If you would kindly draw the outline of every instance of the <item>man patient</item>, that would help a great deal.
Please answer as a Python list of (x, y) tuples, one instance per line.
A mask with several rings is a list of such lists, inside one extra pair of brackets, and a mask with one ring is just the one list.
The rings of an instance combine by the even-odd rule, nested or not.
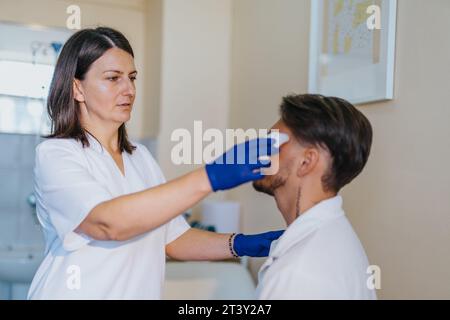
[(253, 183), (255, 190), (274, 196), (277, 206), (288, 226), (284, 234), (272, 244), (270, 255), (259, 271), (257, 293), (259, 299), (376, 299), (376, 292), (367, 285), (369, 276), (367, 272), (369, 264), (364, 249), (346, 216), (342, 207), (342, 198), (338, 194), (342, 187), (351, 182), (363, 169), (369, 156), (372, 139), (372, 128), (367, 118), (350, 103), (340, 98), (306, 94), (284, 97), (280, 109), (281, 118), (272, 128), (289, 135), (290, 140), (280, 147), (278, 172)]

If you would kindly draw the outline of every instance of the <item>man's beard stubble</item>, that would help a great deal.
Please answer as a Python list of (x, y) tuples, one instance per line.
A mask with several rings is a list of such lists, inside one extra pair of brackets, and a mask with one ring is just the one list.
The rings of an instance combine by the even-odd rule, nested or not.
[(269, 195), (274, 196), (274, 193), (276, 189), (285, 185), (287, 178), (283, 178), (283, 176), (276, 174), (277, 175), (266, 176), (263, 178), (259, 180), (253, 181), (253, 186), (256, 191), (265, 193)]

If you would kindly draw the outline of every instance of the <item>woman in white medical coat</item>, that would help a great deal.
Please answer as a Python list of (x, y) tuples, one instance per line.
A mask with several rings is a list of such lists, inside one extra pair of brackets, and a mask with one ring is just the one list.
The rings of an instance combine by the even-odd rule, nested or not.
[[(225, 164), (218, 160), (167, 183), (158, 165), (145, 147), (128, 139), (124, 123), (129, 120), (136, 93), (134, 83), (137, 72), (134, 65), (134, 54), (126, 38), (119, 32), (109, 28), (84, 29), (74, 34), (63, 47), (56, 66), (48, 99), (48, 110), (52, 123), (52, 134), (36, 148), (35, 177), (35, 191), (37, 199), (37, 213), (46, 238), (46, 255), (33, 280), (29, 293), (29, 299), (160, 299), (163, 283), (166, 254), (178, 260), (216, 260), (245, 255), (266, 257), (272, 240), (278, 238), (281, 232), (269, 232), (257, 235), (240, 235), (220, 234), (192, 229), (180, 215), (213, 191), (225, 190), (262, 177), (259, 169), (269, 164)], [(266, 154), (278, 152), (277, 148), (269, 147)], [(251, 148), (246, 142), (246, 153)], [(226, 153), (217, 159), (226, 158)]]

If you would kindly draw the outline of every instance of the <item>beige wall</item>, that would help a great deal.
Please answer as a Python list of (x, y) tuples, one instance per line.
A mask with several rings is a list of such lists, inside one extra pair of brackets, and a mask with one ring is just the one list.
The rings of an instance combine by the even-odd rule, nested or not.
[(69, 5), (76, 4), (80, 6), (81, 12), (81, 28), (100, 25), (109, 26), (118, 29), (126, 35), (130, 42), (135, 53), (135, 63), (140, 75), (137, 84), (137, 96), (132, 117), (128, 125), (130, 137), (141, 138), (145, 136), (155, 136), (156, 132), (148, 129), (152, 125), (145, 120), (152, 111), (143, 112), (145, 108), (156, 109), (160, 106), (144, 101), (144, 93), (147, 87), (146, 82), (152, 80), (151, 75), (147, 77), (147, 71), (144, 67), (152, 68), (149, 62), (144, 66), (145, 57), (148, 52), (145, 43), (146, 26), (144, 22), (147, 12), (146, 0), (133, 0), (129, 1), (117, 0), (80, 0), (76, 1), (66, 0), (0, 0), (0, 21), (6, 21), (24, 24), (33, 24), (43, 26), (65, 28), (68, 15), (65, 10)]
[(393, 101), (364, 106), (362, 110), (372, 122), (375, 132), (372, 157), (364, 174), (344, 192), (347, 212), (364, 242), (372, 262), (382, 268), (382, 298), (450, 298), (450, 124), (449, 91), (450, 79), (450, 40), (448, 32), (450, 28), (450, 2), (446, 0), (436, 0), (425, 2), (418, 0), (401, 0), (398, 7), (395, 97)]
[(178, 142), (171, 142), (171, 135), (174, 130), (180, 128), (185, 128), (193, 134), (194, 121), (199, 120), (203, 121), (203, 130), (210, 128), (226, 129), (229, 107), (230, 86), (231, 22), (231, 0), (165, 0), (163, 7), (163, 47), (160, 122), (160, 130), (158, 140), (158, 159), (163, 171), (168, 178), (174, 178), (192, 169), (192, 165), (174, 165), (171, 160), (171, 150)]
[(141, 137), (150, 137), (157, 138), (160, 127), (159, 125), (161, 93), (161, 79), (162, 43), (162, 26), (163, 4), (163, 0), (147, 0), (145, 10), (146, 16), (144, 20), (145, 26), (144, 38), (145, 44), (145, 57), (144, 62), (145, 72), (145, 83), (143, 95), (144, 102), (141, 122), (142, 124)]
[[(361, 110), (368, 116), (374, 128), (374, 141), (372, 154), (364, 173), (343, 191), (346, 212), (365, 246), (371, 263), (380, 265), (382, 273), (382, 289), (378, 294), (380, 298), (391, 299), (440, 298), (450, 299), (450, 110), (449, 106), (450, 44), (448, 32), (450, 28), (450, 2), (446, 0), (423, 1), (419, 0), (400, 0), (398, 6), (395, 100), (362, 106)], [(234, 0), (233, 38), (232, 100), (230, 127), (245, 127), (270, 126), (277, 117), (277, 109), (281, 96), (291, 91), (300, 93), (307, 92), (309, 16), (309, 0)], [(243, 222), (245, 231), (260, 231), (272, 226), (281, 227), (282, 223), (273, 201), (264, 195), (256, 194), (248, 185), (230, 193), (230, 198), (243, 202), (245, 216)], [(253, 260), (251, 265), (254, 273), (262, 261)]]

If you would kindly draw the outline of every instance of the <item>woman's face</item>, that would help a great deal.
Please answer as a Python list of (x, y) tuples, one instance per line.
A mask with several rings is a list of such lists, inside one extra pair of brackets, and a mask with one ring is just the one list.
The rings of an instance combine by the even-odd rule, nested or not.
[(74, 91), (75, 99), (80, 103), (82, 122), (87, 122), (91, 124), (100, 123), (109, 123), (113, 122), (119, 125), (129, 120), (136, 93), (135, 82), (137, 73), (132, 56), (124, 50), (117, 48), (112, 48), (107, 51), (91, 65), (83, 81), (75, 80), (74, 85)]

